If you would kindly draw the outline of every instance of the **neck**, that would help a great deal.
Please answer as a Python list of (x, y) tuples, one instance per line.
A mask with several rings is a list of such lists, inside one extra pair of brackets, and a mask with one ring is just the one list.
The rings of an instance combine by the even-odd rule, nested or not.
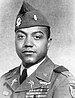
[(22, 61), (23, 66), (26, 68), (30, 68), (32, 66), (39, 64), (40, 65), (46, 58), (45, 56), (43, 59), (35, 63), (23, 63)]

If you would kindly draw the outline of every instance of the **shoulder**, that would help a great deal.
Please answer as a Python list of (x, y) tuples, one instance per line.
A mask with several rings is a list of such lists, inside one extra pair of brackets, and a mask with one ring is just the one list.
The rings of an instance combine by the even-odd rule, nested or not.
[(53, 70), (57, 75), (58, 73), (58, 76), (64, 77), (69, 80), (70, 83), (72, 80), (75, 80), (75, 78), (68, 69), (63, 66), (58, 66)]
[(19, 67), (16, 67), (10, 70), (6, 73), (0, 77), (0, 92), (2, 88), (3, 90), (5, 83), (6, 85), (7, 81), (11, 80), (13, 76), (15, 76), (17, 74)]
[(49, 57), (46, 64), (46, 70), (47, 68), (46, 72), (47, 71), (50, 73), (52, 67), (52, 70), (53, 74), (52, 75), (53, 79), (56, 78), (60, 81), (66, 79), (66, 81), (69, 77), (69, 76), (73, 77), (71, 73), (70, 73), (68, 69), (63, 66), (59, 66), (59, 65), (53, 63), (50, 59)]
[(20, 67), (16, 67), (12, 69), (7, 72), (1, 76), (1, 79), (5, 79), (13, 75), (13, 74), (17, 72), (17, 69)]
[[(72, 97), (75, 97), (75, 77), (70, 73), (68, 69), (67, 70), (64, 66), (60, 66), (54, 69), (54, 73), (58, 74), (57, 75), (57, 77), (55, 83), (55, 87), (60, 90), (63, 89), (64, 89), (66, 93), (69, 92)], [(63, 90), (63, 92), (64, 92), (64, 91)]]
[(75, 83), (75, 78), (71, 73), (70, 71), (69, 73), (69, 70), (63, 66), (59, 66), (57, 67), (52, 71), (59, 76), (56, 77), (59, 78), (61, 81), (64, 77), (64, 79), (68, 80), (69, 84), (70, 83), (74, 81)]

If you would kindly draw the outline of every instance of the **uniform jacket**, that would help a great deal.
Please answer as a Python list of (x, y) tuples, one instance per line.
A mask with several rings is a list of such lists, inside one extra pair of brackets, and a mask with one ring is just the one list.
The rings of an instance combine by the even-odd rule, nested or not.
[[(19, 81), (20, 73), (20, 66), (15, 68), (11, 70), (7, 73), (2, 76), (0, 80), (0, 98), (75, 98), (75, 81), (74, 77), (70, 74), (68, 70), (62, 66), (55, 65), (51, 60), (47, 57), (45, 61), (37, 68), (37, 70), (28, 77), (27, 77), (25, 81), (20, 85)], [(70, 80), (72, 81), (69, 81)]]

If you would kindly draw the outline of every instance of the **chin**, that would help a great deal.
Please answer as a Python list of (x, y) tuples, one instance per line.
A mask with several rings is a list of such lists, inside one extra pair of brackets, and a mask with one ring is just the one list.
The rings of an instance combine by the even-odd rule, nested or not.
[(38, 61), (32, 58), (25, 58), (23, 62), (23, 64), (24, 64), (26, 68), (28, 68), (36, 64), (37, 62)]
[(26, 63), (30, 63), (34, 64), (36, 61), (36, 59), (32, 57), (28, 57), (24, 59), (25, 64)]

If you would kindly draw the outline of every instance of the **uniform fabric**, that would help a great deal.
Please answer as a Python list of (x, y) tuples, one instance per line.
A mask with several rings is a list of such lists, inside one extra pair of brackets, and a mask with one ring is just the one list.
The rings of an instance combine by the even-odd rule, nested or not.
[[(37, 69), (37, 70), (24, 80), (22, 84), (21, 85), (19, 81), (20, 75), (20, 71), (19, 73), (20, 67), (16, 67), (16, 68), (3, 75), (0, 80), (0, 98), (75, 98), (75, 78), (71, 75), (69, 71), (67, 71), (67, 69), (61, 66), (55, 65), (47, 56), (45, 60)], [(58, 74), (58, 68), (60, 72)], [(61, 69), (62, 67), (62, 71)], [(57, 72), (56, 70), (57, 68)]]

